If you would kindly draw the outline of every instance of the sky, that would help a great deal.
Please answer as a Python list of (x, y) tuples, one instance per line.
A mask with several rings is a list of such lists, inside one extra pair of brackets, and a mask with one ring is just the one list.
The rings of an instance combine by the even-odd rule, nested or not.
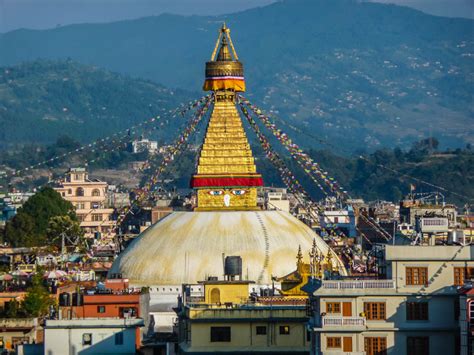
[[(276, 0), (0, 0), (0, 33), (6, 32), (20, 28), (43, 29), (78, 23), (100, 23), (131, 19), (160, 14), (165, 12), (186, 15), (216, 15), (229, 13), (269, 4)], [(413, 7), (431, 14), (445, 16), (474, 18), (474, 0), (360, 0), (390, 3)]]

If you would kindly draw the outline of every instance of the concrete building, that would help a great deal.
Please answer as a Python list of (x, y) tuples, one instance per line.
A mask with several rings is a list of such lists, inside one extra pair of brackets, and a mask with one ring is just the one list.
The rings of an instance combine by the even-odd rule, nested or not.
[(133, 141), (132, 144), (132, 152), (134, 153), (138, 153), (146, 151), (153, 154), (157, 152), (158, 150), (158, 143), (157, 141), (153, 141), (145, 138), (141, 138), (141, 139)]
[(287, 189), (285, 188), (263, 187), (262, 190), (264, 197), (264, 205), (265, 209), (270, 210), (282, 210), (280, 211), (290, 212), (290, 201), (287, 194)]
[(179, 349), (178, 354), (204, 354), (219, 353), (232, 354), (236, 353), (301, 354), (309, 354), (309, 343), (305, 324), (307, 320), (305, 300), (294, 300), (290, 302), (283, 302), (281, 297), (250, 298), (248, 292), (251, 281), (221, 281), (211, 280), (202, 283), (204, 290), (204, 298), (190, 297), (184, 292), (182, 300), (178, 306), (178, 323)]
[(343, 231), (346, 236), (351, 237), (356, 237), (356, 221), (355, 214), (353, 208), (349, 205), (347, 208), (343, 209), (325, 210), (321, 216), (320, 221), (321, 227), (326, 228), (335, 228)]
[(42, 328), (39, 322), (38, 318), (4, 318), (0, 320), (0, 350), (5, 349), (9, 351), (12, 351), (16, 350), (17, 346), (21, 344), (28, 344), (37, 343), (42, 341)]
[(311, 291), (311, 309), (313, 313), (310, 324), (313, 331), (312, 346), (312, 354), (360, 353), (364, 352), (368, 355), (383, 354), (441, 354), (459, 354), (459, 318), (458, 286), (462, 285), (474, 269), (474, 246), (394, 246), (386, 245), (385, 250), (385, 260), (380, 261), (379, 271), (385, 278), (376, 280), (315, 280), (304, 288)]
[(417, 218), (426, 217), (446, 217), (448, 220), (450, 228), (457, 226), (457, 215), (456, 206), (448, 204), (434, 204), (424, 203), (423, 200), (404, 200), (400, 202), (400, 223), (407, 223), (415, 226)]
[(117, 319), (112, 318), (90, 319), (51, 320), (46, 320), (44, 334), (44, 354), (59, 355), (68, 354), (72, 355), (83, 354), (136, 354), (137, 346), (137, 334), (136, 329), (144, 325), (143, 320), (139, 318)]
[(59, 192), (65, 200), (69, 201), (76, 207), (76, 214), (81, 226), (84, 230), (85, 236), (90, 238), (99, 236), (106, 239), (115, 237), (114, 221), (112, 219), (114, 209), (107, 207), (107, 183), (96, 179), (89, 179), (87, 171), (83, 168), (71, 168), (68, 172), (64, 181), (55, 190)]
[[(459, 298), (460, 312), (459, 318), (460, 334), (460, 355), (468, 355), (474, 353), (474, 290), (473, 285), (471, 281), (459, 290), (460, 300)], [(471, 280), (474, 276), (471, 269)]]

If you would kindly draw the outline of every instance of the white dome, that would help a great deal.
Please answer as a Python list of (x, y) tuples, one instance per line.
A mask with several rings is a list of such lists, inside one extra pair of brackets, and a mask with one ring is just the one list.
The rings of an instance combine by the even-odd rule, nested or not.
[[(223, 276), (223, 252), (226, 256), (237, 255), (242, 256), (242, 265), (243, 277), (258, 283), (271, 283), (271, 275), (280, 277), (296, 270), (296, 255), (300, 244), (303, 254), (303, 259), (307, 262), (309, 258), (308, 253), (315, 238), (318, 249), (326, 254), (330, 248), (313, 230), (288, 213), (280, 211), (214, 211), (212, 212), (175, 212), (150, 227), (135, 240), (130, 245), (115, 261), (109, 273), (120, 273), (133, 284), (146, 285), (155, 285), (193, 283), (204, 280), (209, 276)], [(342, 263), (338, 258), (334, 258), (335, 266), (345, 273)]]

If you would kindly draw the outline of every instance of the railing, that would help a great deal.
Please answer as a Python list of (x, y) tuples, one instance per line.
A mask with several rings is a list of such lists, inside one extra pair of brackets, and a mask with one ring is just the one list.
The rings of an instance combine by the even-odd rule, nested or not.
[(329, 327), (350, 326), (365, 326), (366, 324), (366, 318), (362, 317), (354, 317), (334, 316), (323, 316), (322, 319), (323, 327)]
[(345, 281), (339, 280), (325, 280), (322, 285), (324, 289), (388, 289), (395, 288), (394, 280), (349, 280)]

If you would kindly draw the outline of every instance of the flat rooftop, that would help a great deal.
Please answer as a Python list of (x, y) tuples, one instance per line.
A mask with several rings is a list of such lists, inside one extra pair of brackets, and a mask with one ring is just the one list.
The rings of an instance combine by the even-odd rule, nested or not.
[(474, 260), (474, 245), (460, 246), (457, 245), (453, 246), (430, 246), (394, 245), (386, 245), (385, 250), (385, 257), (387, 261), (463, 261), (470, 261)]

